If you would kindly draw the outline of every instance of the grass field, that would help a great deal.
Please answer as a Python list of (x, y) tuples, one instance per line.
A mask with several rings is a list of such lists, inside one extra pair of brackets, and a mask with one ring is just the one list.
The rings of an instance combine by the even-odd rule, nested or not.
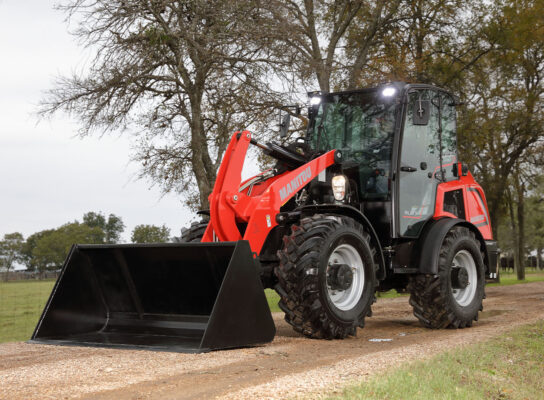
[[(30, 337), (35, 327), (54, 284), (54, 281), (21, 281), (5, 283), (0, 282), (0, 343), (4, 342), (28, 340)], [(514, 274), (501, 274), (501, 285), (507, 285), (540, 281), (544, 281), (544, 272), (526, 271), (526, 281), (517, 281)], [(265, 292), (269, 306), (272, 312), (277, 312), (281, 311), (278, 306), (279, 297), (275, 291), (268, 289)], [(388, 292), (379, 294), (379, 298), (388, 298), (402, 296), (394, 290)], [(489, 286), (495, 286), (498, 284), (492, 284)]]
[(266, 289), (265, 292), (269, 307), (270, 307), (272, 313), (273, 312), (277, 312), (281, 311), (279, 307), (278, 308), (278, 303), (280, 299), (278, 294), (273, 290), (271, 289)]
[(519, 328), (507, 334), (495, 338), (488, 342), (441, 354), (429, 360), (410, 363), (403, 366), (383, 373), (368, 381), (345, 390), (342, 395), (331, 399), (452, 399), (509, 399), (513, 400), (532, 399), (543, 399), (544, 381), (542, 377), (544, 369), (544, 320), (536, 324)]
[(494, 283), (487, 286), (506, 286), (516, 284), (529, 283), (531, 282), (544, 281), (544, 271), (538, 271), (534, 269), (529, 269), (531, 270), (526, 270), (526, 279), (521, 281), (517, 280), (516, 273), (508, 273), (500, 272), (500, 280), (501, 280), (500, 284)]
[(28, 340), (32, 334), (47, 300), (50, 294), (54, 284), (54, 280), (46, 280), (42, 281), (32, 281), (0, 282), (0, 343), (4, 342)]

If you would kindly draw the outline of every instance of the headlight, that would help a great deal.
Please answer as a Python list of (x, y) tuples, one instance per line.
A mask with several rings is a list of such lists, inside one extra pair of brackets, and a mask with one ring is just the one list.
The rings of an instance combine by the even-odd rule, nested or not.
[(387, 88), (383, 89), (382, 94), (384, 97), (391, 97), (396, 94), (396, 89), (393, 87), (385, 87)]
[(337, 175), (332, 178), (332, 188), (334, 196), (334, 197), (337, 201), (341, 201), (344, 199), (346, 190), (346, 177), (343, 175)]
[(310, 104), (313, 105), (317, 105), (321, 103), (321, 97), (317, 96), (315, 96), (310, 98)]

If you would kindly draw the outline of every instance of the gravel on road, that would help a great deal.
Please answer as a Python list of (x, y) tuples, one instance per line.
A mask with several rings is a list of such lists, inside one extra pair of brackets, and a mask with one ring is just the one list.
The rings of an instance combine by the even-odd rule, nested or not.
[(413, 314), (407, 298), (379, 299), (373, 308), (374, 316), (367, 319), (365, 328), (358, 330), (357, 337), (332, 341), (308, 339), (297, 334), (283, 321), (283, 314), (274, 314), (277, 334), (273, 342), (263, 346), (200, 354), (186, 354), (137, 350), (120, 350), (101, 348), (58, 346), (21, 343), (0, 344), (0, 399), (73, 399), (77, 398), (110, 399), (200, 399), (204, 398), (237, 399), (243, 398), (272, 399), (315, 397), (340, 390), (345, 385), (363, 380), (381, 371), (417, 359), (424, 359), (445, 350), (485, 340), (517, 326), (544, 319), (544, 281), (527, 284), (487, 288), (487, 298), (484, 302), (484, 310), (472, 328), (457, 330), (431, 330), (421, 327)]

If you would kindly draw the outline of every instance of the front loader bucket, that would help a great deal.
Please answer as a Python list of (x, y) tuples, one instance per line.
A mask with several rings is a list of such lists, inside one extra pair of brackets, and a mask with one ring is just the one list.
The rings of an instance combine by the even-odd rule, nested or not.
[(30, 342), (92, 346), (124, 347), (183, 352), (201, 352), (219, 349), (240, 347), (270, 342), (275, 334), (275, 328), (259, 276), (259, 262), (254, 257), (246, 240), (236, 242), (163, 244), (111, 245), (77, 245), (73, 246)]

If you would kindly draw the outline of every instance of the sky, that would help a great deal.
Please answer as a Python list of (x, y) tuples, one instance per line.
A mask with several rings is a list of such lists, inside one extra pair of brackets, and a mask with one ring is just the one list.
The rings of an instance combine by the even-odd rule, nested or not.
[(83, 50), (69, 33), (63, 14), (52, 8), (56, 1), (44, 0), (0, 0), (0, 237), (7, 233), (20, 232), (26, 237), (35, 232), (56, 227), (75, 220), (81, 220), (84, 213), (90, 211), (116, 214), (122, 218), (126, 226), (122, 241), (128, 242), (133, 228), (139, 224), (165, 225), (171, 229), (171, 234), (179, 236), (179, 230), (197, 218), (184, 206), (180, 197), (173, 194), (163, 196), (158, 188), (151, 187), (150, 182), (137, 179), (138, 164), (130, 162), (130, 137), (115, 135), (90, 137), (82, 139), (76, 136), (79, 126), (78, 122), (60, 114), (49, 120), (41, 120), (36, 116), (37, 106), (45, 91), (53, 87), (54, 78), (84, 67), (87, 58)]

